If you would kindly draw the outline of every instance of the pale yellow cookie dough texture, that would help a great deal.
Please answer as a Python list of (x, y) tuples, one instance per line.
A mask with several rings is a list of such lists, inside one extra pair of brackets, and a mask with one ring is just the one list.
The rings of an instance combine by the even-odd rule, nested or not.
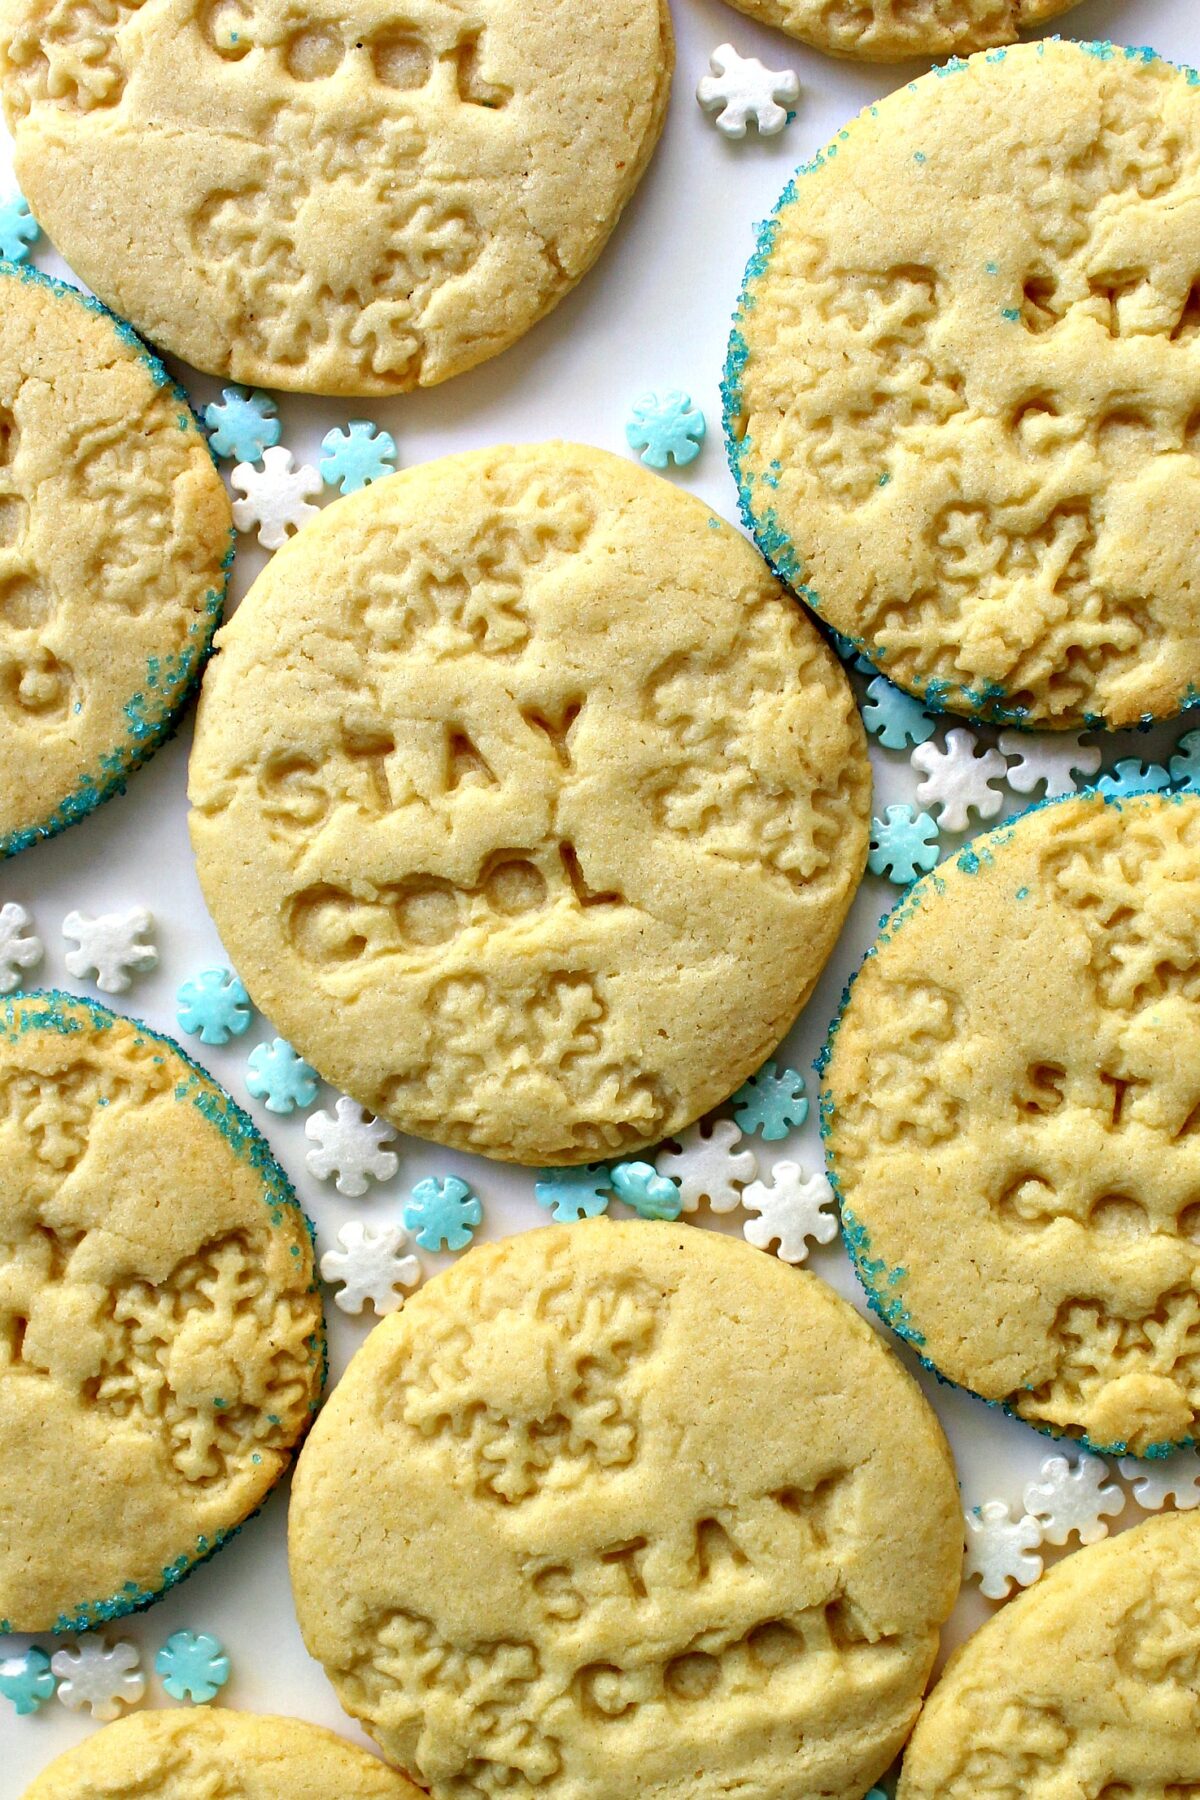
[(256, 1715), (200, 1705), (191, 1709), (133, 1714), (98, 1732), (56, 1759), (24, 1792), (23, 1800), (167, 1800), (422, 1800), (418, 1791), (406, 1778), (332, 1733), (296, 1719)]
[(1200, 1515), (1168, 1515), (1070, 1556), (992, 1619), (952, 1658), (926, 1706), (906, 1754), (897, 1800), (1066, 1800), (1069, 1795), (1118, 1800), (1186, 1800), (1200, 1788)]
[(186, 400), (128, 329), (73, 289), (26, 269), (0, 266), (0, 859), (61, 830), (113, 793), (164, 738), (196, 680), (220, 612), (232, 531), (229, 501)]
[(1200, 1411), (1200, 796), (1112, 801), (1093, 795), (1048, 806), (982, 839), (919, 883), (902, 903), (855, 981), (832, 1043), (822, 1110), (850, 1248), (878, 1308), (945, 1375), (1042, 1427), (1137, 1453), (1194, 1436)]
[(1200, 92), (1189, 75), (1138, 51), (1046, 41), (984, 56), (926, 77), (871, 107), (790, 185), (752, 263), (731, 345), (727, 392), (733, 462), (760, 546), (787, 580), (901, 686), (953, 711), (1065, 729), (1098, 719), (1111, 727), (1175, 713), (1200, 688), (1200, 616), (1193, 576), (1200, 545)]
[(144, 1604), (187, 1572), (262, 1502), (308, 1422), (323, 1375), (322, 1317), (307, 1229), (287, 1182), (249, 1119), (167, 1039), (73, 996), (32, 994), (0, 1006), (0, 1618), (3, 1630), (84, 1629)]
[(225, 630), (204, 686), (191, 765), (192, 835), (202, 887), (229, 953), (258, 1006), (326, 1079), (408, 1132), (510, 1161), (573, 1164), (652, 1144), (722, 1100), (769, 1055), (807, 997), (836, 938), (865, 863), (870, 780), (861, 725), (838, 662), (743, 538), (699, 502), (627, 460), (581, 447), (546, 445), (469, 453), (401, 473), (329, 507), (273, 558)]
[(593, 263), (645, 168), (665, 116), (674, 48), (665, 0), (612, 0), (581, 12), (556, 0), (485, 0), (470, 10), (439, 0), (314, 0), (301, 8), (280, 0), (7, 0), (0, 11), (0, 82), (19, 184), (61, 253), (93, 290), (158, 344), (208, 372), (279, 388), (334, 394), (386, 394), (440, 381), (503, 350), (547, 312)]
[(393, 1760), (440, 1800), (470, 1795), (538, 1795), (540, 1800), (714, 1800), (743, 1791), (762, 1800), (859, 1800), (910, 1732), (959, 1581), (963, 1542), (953, 1463), (933, 1411), (868, 1325), (824, 1284), (736, 1241), (689, 1227), (602, 1219), (539, 1230), (471, 1251), (374, 1330), (332, 1395), (297, 1466), (290, 1518), (290, 1565), (301, 1630), (347, 1706)]
[(832, 55), (875, 62), (898, 61), (908, 57), (964, 54), (1013, 42), (1019, 31), (1033, 29), (1072, 7), (1078, 0), (730, 0), (740, 10)]

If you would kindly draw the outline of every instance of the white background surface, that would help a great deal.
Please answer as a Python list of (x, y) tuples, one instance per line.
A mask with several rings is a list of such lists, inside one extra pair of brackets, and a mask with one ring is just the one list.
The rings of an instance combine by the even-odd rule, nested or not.
[[(685, 388), (708, 415), (709, 440), (699, 460), (676, 479), (734, 520), (737, 501), (720, 442), (718, 390), (729, 322), (757, 222), (768, 213), (789, 174), (864, 105), (921, 71), (917, 64), (888, 69), (836, 63), (746, 19), (716, 0), (672, 0), (679, 60), (664, 139), (611, 244), (582, 285), (512, 351), (440, 388), (388, 402), (281, 399), (282, 440), (301, 459), (316, 462), (320, 436), (351, 416), (369, 416), (393, 432), (402, 466), (492, 443), (565, 436), (628, 454), (623, 430), (630, 403), (648, 389)], [(66, 978), (61, 920), (72, 907), (94, 912), (142, 903), (154, 912), (162, 964), (115, 1004), (176, 1035), (174, 990), (189, 973), (226, 960), (195, 881), (186, 828), (184, 795), (190, 716), (181, 733), (131, 784), (130, 791), (63, 836), (0, 867), (0, 899), (23, 902), (48, 946), (38, 981), (95, 992)], [(146, 1668), (169, 1633), (179, 1628), (215, 1633), (232, 1656), (233, 1675), (220, 1703), (301, 1716), (359, 1736), (301, 1643), (290, 1600), (285, 1557), (286, 1491), (278, 1491), (235, 1541), (158, 1605), (109, 1631), (139, 1644)], [(343, 1222), (397, 1220), (411, 1183), (427, 1174), (462, 1173), (485, 1203), (484, 1238), (546, 1222), (532, 1195), (532, 1175), (406, 1140), (398, 1178), (360, 1200), (345, 1200), (305, 1171), (302, 1116), (279, 1120), (248, 1099), (244, 1079), (247, 1052), (271, 1031), (257, 1018), (249, 1034), (221, 1050), (182, 1038), (264, 1128), (328, 1249)], [(693, 94), (713, 48), (724, 41), (801, 76), (802, 96), (795, 121), (776, 139), (726, 143), (699, 108)], [(1046, 1439), (921, 1375), (956, 1450), (965, 1504), (1001, 1496), (1019, 1509), (1021, 1489), (1053, 1447)], [(764, 1171), (785, 1155), (819, 1167), (812, 1062), (843, 987), (896, 891), (868, 876), (840, 945), (805, 1013), (782, 1047), (785, 1060), (808, 1073), (811, 1120), (784, 1145), (758, 1146)], [(1200, 64), (1198, 0), (1086, 0), (1058, 23), (1064, 34), (1151, 45), (1173, 59)], [(15, 1800), (50, 1757), (98, 1727), (54, 1702), (31, 1718), (19, 1718), (0, 1700), (0, 1800)], [(903, 754), (874, 748), (877, 813), (887, 801), (912, 800), (916, 779)], [(809, 1264), (859, 1306), (862, 1300), (839, 1242), (813, 1251)], [(1160, 756), (1189, 722), (1148, 736), (1113, 738), (1105, 746), (1106, 767), (1123, 755)], [(334, 1379), (374, 1318), (353, 1321), (329, 1308)], [(946, 1634), (952, 1644), (993, 1610), (970, 1589)], [(255, 545), (239, 552), (233, 591), (239, 595), (265, 558)], [(219, 385), (176, 366), (197, 407), (215, 397)], [(52, 273), (71, 274), (43, 241), (33, 259)], [(588, 8), (562, 6), (583, 32)], [(742, 1215), (716, 1222), (705, 1213), (703, 1222), (738, 1231)], [(148, 1704), (170, 1704), (152, 1677)], [(1118, 1529), (1142, 1517), (1130, 1500)], [(0, 1657), (30, 1640), (0, 1640)], [(447, 1259), (421, 1254), (428, 1271)]]

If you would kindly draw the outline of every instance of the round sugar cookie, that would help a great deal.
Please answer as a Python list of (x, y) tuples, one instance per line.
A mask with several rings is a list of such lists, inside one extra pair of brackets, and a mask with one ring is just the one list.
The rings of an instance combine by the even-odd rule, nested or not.
[(897, 1800), (1054, 1800), (1070, 1795), (1116, 1800), (1180, 1800), (1200, 1789), (1200, 1628), (1196, 1619), (1200, 1587), (1200, 1515), (1185, 1513), (1158, 1518), (1071, 1555), (1002, 1609), (953, 1656), (923, 1711), (907, 1750)]
[(368, 1753), (327, 1731), (296, 1719), (249, 1714), (205, 1705), (183, 1710), (147, 1711), (129, 1715), (91, 1736), (53, 1761), (24, 1793), (23, 1800), (127, 1800), (136, 1793), (139, 1800), (218, 1800), (225, 1795), (241, 1800), (422, 1800), (417, 1789), (404, 1777)]
[(837, 661), (744, 539), (693, 498), (624, 458), (555, 443), (458, 455), (393, 476), (327, 508), (273, 558), (224, 632), (203, 693), (191, 766), (192, 834), (204, 896), (254, 1002), (326, 1079), (405, 1131), (506, 1161), (575, 1164), (654, 1143), (728, 1096), (776, 1045), (810, 991), (835, 940), (865, 863), (870, 777), (861, 725)]
[(229, 500), (185, 397), (124, 324), (77, 291), (26, 267), (0, 264), (0, 859), (62, 830), (111, 796), (169, 734), (199, 675), (222, 604), (233, 535)]
[(1049, 41), (980, 56), (929, 75), (871, 107), (788, 186), (751, 262), (730, 346), (726, 391), (730, 454), (747, 518), (772, 566), (832, 625), (902, 687), (951, 712), (1042, 727), (1119, 726), (1173, 714), (1200, 691), (1200, 617), (1192, 582), (1200, 541), (1200, 92), (1189, 75), (1141, 51)]
[(964, 54), (1014, 42), (1019, 31), (1032, 29), (1069, 9), (1078, 0), (831, 0), (730, 0), (738, 9), (832, 55), (867, 61), (888, 62), (913, 57)]
[(0, 1002), (0, 1631), (81, 1630), (145, 1606), (218, 1546), (265, 1498), (310, 1419), (323, 1374), (323, 1326), (307, 1226), (287, 1179), (247, 1117), (171, 1040), (75, 995), (33, 992)]
[(1046, 1430), (1086, 1438), (1097, 1448), (1141, 1454), (1196, 1435), (1200, 1391), (1200, 795), (1109, 800), (1095, 793), (1042, 807), (980, 839), (918, 883), (900, 903), (856, 978), (826, 1053), (822, 1118), (849, 1248), (874, 1307), (944, 1375)]
[(332, 394), (386, 394), (438, 382), (503, 350), (553, 307), (595, 261), (646, 166), (665, 117), (674, 48), (665, 0), (613, 0), (582, 15), (554, 0), (487, 0), (468, 10), (448, 0), (310, 0), (86, 0), (10, 0), (0, 26), (0, 83), (18, 180), (39, 220), (83, 280), (155, 342), (207, 372), (278, 388)]
[(599, 1220), (541, 1229), (471, 1251), (373, 1330), (330, 1398), (298, 1463), (288, 1525), (291, 1579), (305, 1641), (383, 1752), (440, 1800), (472, 1792), (592, 1800), (633, 1793), (658, 1800), (713, 1800), (740, 1791), (767, 1800), (859, 1800), (909, 1734), (960, 1579), (962, 1532), (953, 1464), (939, 1424), (914, 1383), (861, 1318), (823, 1283), (737, 1241), (690, 1226)]

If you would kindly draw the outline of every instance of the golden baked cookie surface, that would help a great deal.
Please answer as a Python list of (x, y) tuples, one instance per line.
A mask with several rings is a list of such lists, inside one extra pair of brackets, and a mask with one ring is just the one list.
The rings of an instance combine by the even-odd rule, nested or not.
[(291, 1576), (305, 1641), (387, 1755), (443, 1800), (470, 1792), (587, 1800), (633, 1792), (663, 1800), (712, 1800), (743, 1787), (768, 1800), (811, 1794), (859, 1800), (908, 1734), (960, 1576), (961, 1523), (951, 1457), (931, 1409), (865, 1322), (811, 1274), (798, 1274), (740, 1243), (694, 1228), (600, 1220), (536, 1231), (472, 1251), (373, 1331), (332, 1396), (298, 1465), (290, 1517)]
[(265, 1144), (224, 1093), (158, 1034), (71, 995), (33, 994), (0, 1005), (0, 1467), (6, 1472), (0, 1504), (0, 1617), (12, 1631), (88, 1625), (127, 1612), (174, 1582), (256, 1508), (284, 1468), (320, 1389), (323, 1323), (305, 1220)]
[(655, 1142), (727, 1096), (772, 1050), (811, 990), (839, 929), (865, 863), (869, 778), (862, 729), (837, 662), (744, 540), (703, 505), (623, 459), (568, 445), (459, 455), (391, 478), (329, 508), (273, 559), (224, 633), (203, 694), (190, 775), (193, 839), (204, 893), (240, 974), (271, 1021), (329, 1080), (409, 1132), (512, 1161), (578, 1163)]
[(1069, 9), (1078, 0), (733, 0), (739, 9), (831, 54), (870, 61), (897, 61), (906, 57), (964, 54), (1012, 42), (1020, 31), (1035, 27)]
[(1146, 797), (1111, 802), (1096, 794), (1047, 806), (981, 839), (913, 888), (858, 975), (831, 1044), (822, 1110), (851, 1250), (881, 1310), (944, 1374), (1040, 1426), (1138, 1453), (1194, 1435), (1200, 1399), (1200, 797)]
[(438, 381), (495, 354), (530, 327), (592, 264), (641, 174), (662, 125), (673, 57), (668, 13), (658, 0), (621, 0), (573, 19), (553, 0), (491, 0), (469, 12), (440, 0), (357, 0), (350, 6), (319, 0), (301, 12), (279, 0), (9, 0), (0, 31), (0, 78), (21, 189), (73, 269), (156, 343), (213, 373), (276, 387), (328, 393), (388, 393)]
[(777, 568), (897, 683), (954, 711), (1066, 729), (1097, 718), (1114, 727), (1176, 712), (1200, 686), (1200, 619), (1191, 584), (1200, 531), (1200, 91), (1185, 72), (1120, 48), (1049, 42), (989, 54), (922, 79), (867, 110), (789, 189), (752, 265), (729, 356), (731, 453), (758, 540)]

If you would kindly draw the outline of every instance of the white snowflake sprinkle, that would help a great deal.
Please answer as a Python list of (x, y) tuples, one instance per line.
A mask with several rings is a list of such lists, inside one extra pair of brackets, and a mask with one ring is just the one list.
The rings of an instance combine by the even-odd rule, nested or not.
[(757, 1180), (743, 1191), (742, 1204), (746, 1211), (761, 1215), (744, 1223), (743, 1233), (749, 1243), (766, 1251), (777, 1239), (779, 1259), (794, 1265), (806, 1261), (809, 1237), (822, 1244), (830, 1242), (837, 1234), (837, 1219), (831, 1211), (834, 1195), (827, 1178), (821, 1173), (806, 1177), (798, 1164), (782, 1160), (771, 1168), (771, 1185)]
[(1147, 1511), (1160, 1512), (1171, 1501), (1176, 1510), (1191, 1510), (1200, 1505), (1200, 1456), (1194, 1448), (1186, 1448), (1160, 1459), (1121, 1458), (1118, 1465), (1121, 1475), (1132, 1484), (1133, 1497), (1137, 1505)]
[(1041, 1478), (1026, 1485), (1023, 1498), (1026, 1511), (1041, 1523), (1043, 1541), (1056, 1545), (1065, 1545), (1074, 1533), (1084, 1546), (1098, 1542), (1109, 1534), (1105, 1516), (1117, 1515), (1124, 1509), (1126, 1497), (1122, 1490), (1109, 1479), (1111, 1472), (1103, 1458), (1085, 1453), (1073, 1464), (1063, 1455), (1049, 1456), (1041, 1465)]
[(745, 138), (749, 121), (753, 119), (760, 134), (766, 136), (777, 134), (788, 124), (788, 108), (798, 100), (800, 92), (798, 76), (791, 70), (769, 70), (758, 58), (742, 58), (731, 44), (724, 43), (711, 53), (710, 64), (713, 73), (702, 77), (695, 92), (704, 111), (717, 114), (713, 123), (727, 139)]
[(1036, 1554), (1043, 1541), (1042, 1528), (1038, 1520), (1027, 1514), (1013, 1520), (1008, 1504), (1000, 1500), (990, 1500), (964, 1514), (966, 1533), (965, 1579), (978, 1578), (982, 1594), (991, 1599), (1000, 1600), (1007, 1598), (1012, 1586), (1027, 1587), (1039, 1579), (1045, 1566), (1042, 1557)]
[(1034, 736), (1021, 731), (1005, 730), (998, 736), (999, 749), (1007, 759), (1017, 759), (1009, 763), (1005, 778), (1009, 787), (1018, 794), (1030, 795), (1044, 782), (1046, 798), (1059, 798), (1077, 790), (1076, 776), (1091, 777), (1100, 769), (1102, 758), (1100, 748), (1083, 744), (1078, 737), (1067, 734), (1041, 734)]
[(122, 1706), (135, 1705), (144, 1695), (146, 1683), (139, 1666), (139, 1653), (134, 1644), (124, 1640), (111, 1645), (99, 1638), (84, 1638), (75, 1648), (56, 1650), (51, 1659), (51, 1670), (59, 1680), (57, 1698), (71, 1710), (89, 1709), (93, 1718), (106, 1722), (119, 1718)]
[(28, 929), (32, 922), (25, 908), (13, 901), (0, 906), (0, 994), (10, 993), (21, 985), (21, 971), (36, 965), (44, 955), (44, 947), (40, 938)]
[(235, 465), (230, 478), (233, 486), (245, 496), (233, 502), (232, 513), (238, 531), (245, 532), (257, 527), (259, 544), (268, 549), (278, 549), (287, 541), (289, 529), (297, 530), (320, 509), (307, 502), (322, 492), (324, 484), (318, 472), (307, 464), (297, 465), (291, 451), (279, 444), (264, 449), (261, 467), (245, 462)]
[(94, 972), (96, 988), (105, 993), (122, 993), (131, 986), (131, 974), (152, 971), (158, 964), (158, 952), (152, 943), (141, 941), (153, 928), (153, 917), (146, 909), (134, 908), (126, 912), (105, 914), (93, 917), (74, 910), (63, 920), (62, 936), (77, 943), (77, 948), (66, 953), (65, 961), (69, 974), (82, 979)]
[(734, 1211), (741, 1202), (743, 1186), (754, 1179), (758, 1171), (757, 1158), (750, 1148), (736, 1149), (744, 1135), (732, 1120), (716, 1120), (707, 1133), (699, 1122), (678, 1135), (679, 1151), (661, 1150), (654, 1160), (658, 1173), (679, 1183), (682, 1212), (695, 1212), (702, 1201), (707, 1201), (712, 1212), (722, 1214)]
[(321, 1275), (327, 1282), (343, 1284), (334, 1295), (335, 1304), (346, 1313), (360, 1313), (368, 1301), (380, 1317), (402, 1307), (404, 1296), (396, 1291), (399, 1287), (410, 1289), (418, 1285), (423, 1272), (416, 1256), (398, 1254), (408, 1242), (408, 1233), (400, 1226), (388, 1225), (373, 1228), (356, 1221), (343, 1226), (337, 1234), (341, 1250), (330, 1250), (320, 1258)]
[(396, 1174), (399, 1166), (396, 1154), (383, 1146), (394, 1142), (394, 1130), (385, 1122), (369, 1114), (355, 1101), (346, 1096), (336, 1100), (335, 1116), (322, 1109), (311, 1114), (306, 1120), (305, 1133), (315, 1146), (306, 1152), (306, 1165), (312, 1174), (323, 1181), (334, 1175), (337, 1192), (347, 1197), (360, 1197), (368, 1191), (368, 1177), (384, 1182)]
[(938, 828), (954, 832), (967, 830), (972, 811), (982, 819), (993, 818), (1004, 806), (1004, 797), (990, 785), (994, 781), (1004, 779), (1007, 773), (1007, 762), (995, 749), (978, 752), (975, 737), (966, 729), (953, 729), (947, 733), (945, 750), (939, 749), (933, 741), (918, 745), (911, 754), (911, 766), (926, 779), (917, 787), (916, 798), (921, 805), (938, 807)]

